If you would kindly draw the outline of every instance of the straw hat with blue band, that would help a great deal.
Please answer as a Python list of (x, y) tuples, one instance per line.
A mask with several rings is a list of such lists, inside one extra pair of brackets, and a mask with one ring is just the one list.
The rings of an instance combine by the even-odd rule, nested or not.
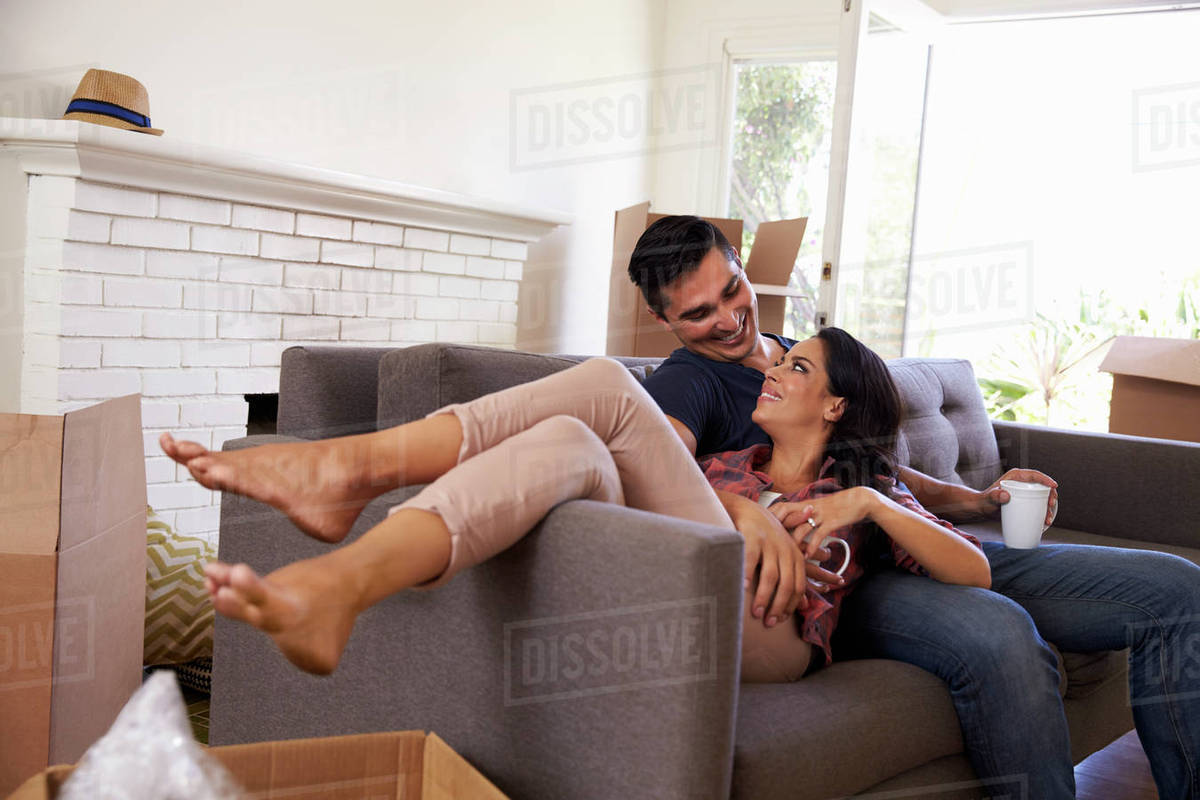
[(118, 73), (96, 69), (89, 69), (80, 82), (62, 119), (73, 119), (161, 136), (164, 131), (152, 127), (149, 115), (148, 93), (143, 85), (132, 77)]

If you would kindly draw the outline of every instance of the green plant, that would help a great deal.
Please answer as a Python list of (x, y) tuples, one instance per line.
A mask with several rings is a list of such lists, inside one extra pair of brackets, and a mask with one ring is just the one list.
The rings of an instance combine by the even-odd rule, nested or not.
[(1108, 343), (1120, 335), (1129, 335), (1200, 339), (1200, 272), (1178, 284), (1165, 280), (1148, 282), (1142, 294), (1120, 303), (1105, 289), (1095, 293), (1081, 292), (1076, 320), (1053, 319), (1042, 313), (1020, 333), (1014, 342), (996, 347), (979, 380), (989, 415), (994, 419), (1104, 429), (1111, 390), (1111, 377), (1096, 369)]
[(1020, 421), (1073, 425), (1078, 422), (1069, 395), (1084, 377), (1086, 367), (1094, 372), (1103, 348), (1115, 337), (1093, 323), (1086, 321), (1061, 321), (1040, 314), (1012, 343), (1002, 345), (994, 351), (984, 378), (980, 380), (990, 414), (996, 418)]
[(983, 392), (985, 405), (990, 418), (1008, 421), (1026, 421), (1019, 420), (1014, 406), (1033, 391), (1032, 387), (1017, 382), (983, 377), (977, 380)]

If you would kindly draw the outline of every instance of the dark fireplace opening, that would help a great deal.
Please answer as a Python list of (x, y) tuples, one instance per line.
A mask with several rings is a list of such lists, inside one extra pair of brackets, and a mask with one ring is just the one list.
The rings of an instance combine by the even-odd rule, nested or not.
[(247, 425), (247, 435), (270, 434), (276, 434), (278, 411), (278, 394), (272, 393), (270, 394), (248, 394), (243, 395), (249, 406)]

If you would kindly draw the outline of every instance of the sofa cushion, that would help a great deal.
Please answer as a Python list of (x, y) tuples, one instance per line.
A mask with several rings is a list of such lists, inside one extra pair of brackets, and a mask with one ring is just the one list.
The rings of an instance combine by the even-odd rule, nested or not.
[(820, 798), (853, 794), (900, 773), (942, 757), (962, 753), (962, 742), (957, 717), (944, 684), (931, 674), (911, 665), (889, 660), (869, 659), (837, 663), (817, 671), (795, 684), (742, 684), (739, 691), (732, 797), (758, 800)]
[(987, 486), (1001, 475), (1001, 463), (994, 434), (970, 361), (958, 359), (927, 359), (901, 358), (887, 363), (899, 391), (904, 409), (897, 454), (901, 462), (940, 480), (967, 485), (979, 489)]

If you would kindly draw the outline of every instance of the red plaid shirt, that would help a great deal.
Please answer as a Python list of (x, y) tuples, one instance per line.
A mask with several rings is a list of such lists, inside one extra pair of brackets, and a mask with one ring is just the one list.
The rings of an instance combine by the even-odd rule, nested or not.
[[(843, 575), (846, 583), (821, 595), (810, 584), (807, 589), (808, 609), (797, 612), (801, 637), (824, 651), (827, 664), (833, 661), (830, 640), (837, 623), (841, 602), (865, 572), (865, 553), (868, 539), (878, 528), (870, 523), (859, 523), (830, 533), (847, 541), (850, 547), (851, 559)], [(761, 468), (771, 456), (771, 445), (759, 444), (743, 450), (725, 452), (703, 457), (699, 463), (711, 485), (717, 489), (741, 495), (757, 502), (763, 491), (774, 490), (772, 480)], [(784, 494), (777, 501), (796, 502), (837, 492), (842, 489), (835, 479), (825, 476), (834, 460), (830, 457), (822, 466), (818, 480), (798, 491)], [(925, 510), (908, 490), (893, 482), (892, 499), (902, 506), (958, 534), (981, 550), (979, 540)], [(896, 566), (919, 575), (929, 575), (915, 559), (889, 537), (891, 557)], [(840, 565), (843, 556), (841, 547), (833, 547), (833, 567)]]

